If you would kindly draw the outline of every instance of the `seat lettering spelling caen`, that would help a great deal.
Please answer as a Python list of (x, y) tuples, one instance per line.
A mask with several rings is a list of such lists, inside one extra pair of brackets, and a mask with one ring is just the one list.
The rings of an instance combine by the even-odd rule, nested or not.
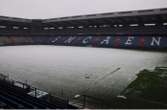
[(92, 37), (90, 36), (85, 38), (82, 40), (82, 42), (83, 44), (87, 44), (91, 41)]
[(133, 41), (135, 37), (131, 36), (129, 37), (128, 38), (125, 43), (125, 45), (132, 45), (133, 44), (132, 41)]
[(50, 42), (55, 43), (56, 43), (57, 40), (61, 39), (61, 36), (57, 36), (59, 37), (53, 38), (55, 39)]
[(163, 38), (159, 37), (158, 38), (152, 37), (152, 40), (150, 45), (152, 46), (156, 46), (154, 45), (159, 46), (160, 46), (161, 40)]
[(102, 45), (105, 44), (108, 45), (110, 42), (111, 37), (109, 36), (107, 37), (99, 43)]
[(68, 39), (63, 42), (66, 43), (70, 44), (76, 37), (69, 37)]

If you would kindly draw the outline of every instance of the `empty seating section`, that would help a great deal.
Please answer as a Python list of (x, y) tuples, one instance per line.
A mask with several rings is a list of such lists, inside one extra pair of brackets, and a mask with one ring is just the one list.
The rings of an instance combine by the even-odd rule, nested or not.
[(0, 108), (7, 108), (24, 109), (34, 109), (34, 108), (38, 109), (55, 108), (76, 108), (67, 104), (69, 103), (65, 102), (61, 101), (63, 100), (58, 100), (53, 104), (54, 103), (50, 103), (45, 100), (36, 98), (37, 97), (33, 97), (27, 94), (29, 91), (28, 89), (24, 89), (16, 86), (12, 83), (14, 82), (9, 82), (5, 80), (0, 80)]

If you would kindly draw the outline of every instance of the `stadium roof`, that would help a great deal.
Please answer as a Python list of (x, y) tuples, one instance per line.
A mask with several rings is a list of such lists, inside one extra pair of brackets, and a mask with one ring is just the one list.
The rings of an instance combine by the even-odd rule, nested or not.
[(111, 13), (105, 13), (97, 14), (83, 15), (79, 16), (63, 17), (60, 18), (46, 19), (42, 22), (44, 23), (57, 22), (66, 21), (81, 20), (86, 20), (99, 19), (110, 18), (110, 19), (114, 18), (127, 17), (142, 16), (147, 16), (156, 15), (160, 15), (167, 14), (167, 8), (164, 8), (160, 9), (156, 9), (144, 10), (128, 11), (117, 12)]
[(18, 22), (23, 23), (32, 23), (33, 21), (37, 21), (43, 23), (41, 24), (50, 25), (59, 25), (57, 26), (64, 25), (82, 25), (99, 24), (103, 24), (107, 23), (114, 24), (122, 24), (131, 23), (146, 22), (150, 22), (167, 21), (167, 8), (162, 8), (160, 9), (155, 9), (145, 10), (127, 11), (120, 12), (108, 13), (94, 14), (86, 15), (76, 16), (64, 17), (48, 19), (38, 19), (40, 20), (34, 19), (28, 19), (20, 18), (8, 17), (0, 16), (0, 21)]

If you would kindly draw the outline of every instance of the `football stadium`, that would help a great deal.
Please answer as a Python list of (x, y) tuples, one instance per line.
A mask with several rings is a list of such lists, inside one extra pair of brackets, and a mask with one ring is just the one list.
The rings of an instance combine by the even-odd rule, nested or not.
[(167, 8), (154, 8), (156, 9), (140, 10), (126, 11), (107, 13), (103, 13), (63, 17), (44, 19), (30, 19), (4, 16), (0, 16), (0, 71), (0, 108), (8, 109), (12, 108), (17, 109), (39, 109), (50, 109), (54, 108), (63, 109), (92, 108), (115, 108), (119, 109), (124, 108), (167, 108), (167, 85), (167, 53)]

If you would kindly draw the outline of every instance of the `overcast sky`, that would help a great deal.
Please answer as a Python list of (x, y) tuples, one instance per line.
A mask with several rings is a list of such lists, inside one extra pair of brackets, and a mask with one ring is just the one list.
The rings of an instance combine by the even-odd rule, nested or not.
[(160, 8), (167, 8), (167, 0), (0, 0), (0, 15), (3, 16), (23, 17), (24, 18), (51, 18), (69, 16), (86, 14), (100, 13), (117, 11), (136, 10), (141, 9)]

